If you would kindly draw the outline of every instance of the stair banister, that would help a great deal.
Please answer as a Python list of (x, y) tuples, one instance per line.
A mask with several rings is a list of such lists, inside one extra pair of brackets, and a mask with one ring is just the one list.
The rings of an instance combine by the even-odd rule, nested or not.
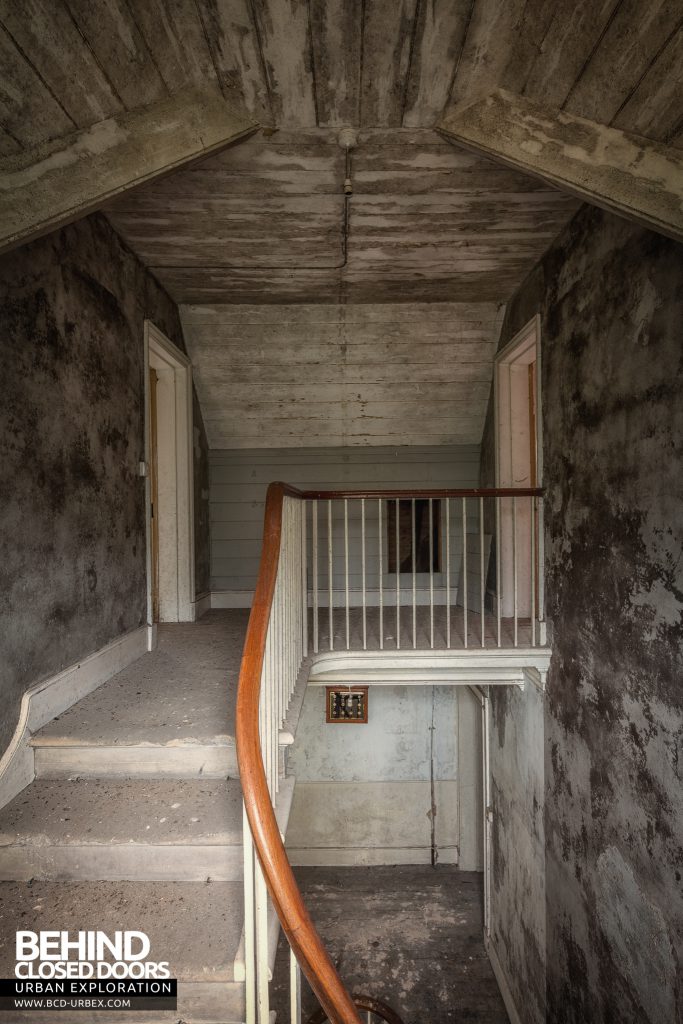
[(270, 895), (288, 941), (318, 1000), (332, 1024), (362, 1024), (360, 1016), (333, 963), (306, 909), (284, 847), (272, 804), (262, 760), (259, 733), (259, 693), (269, 620), (277, 576), (283, 517), (283, 500), (286, 495), (303, 501), (304, 493), (281, 482), (269, 485), (266, 499), (263, 543), (258, 578), (247, 631), (240, 671), (236, 718), (236, 735), (239, 769), (246, 811), (256, 850)]
[[(514, 588), (514, 647), (518, 645), (518, 609), (517, 502), (528, 501), (530, 616), (531, 645), (536, 646), (536, 620), (542, 621), (542, 574), (536, 565), (537, 531), (539, 548), (542, 535), (537, 520), (543, 492), (538, 488), (304, 491), (280, 482), (270, 484), (266, 496), (263, 541), (258, 576), (246, 637), (239, 678), (236, 721), (237, 752), (247, 821), (262, 874), (277, 914), (292, 951), (318, 999), (321, 1008), (315, 1020), (328, 1020), (333, 1024), (363, 1024), (358, 1009), (373, 1011), (385, 1021), (400, 1020), (393, 1010), (367, 996), (351, 995), (346, 989), (306, 909), (285, 850), (273, 806), (279, 784), (278, 735), (302, 665), (307, 654), (306, 503), (311, 502), (313, 563), (312, 577), (314, 653), (318, 653), (318, 502), (326, 503), (330, 645), (333, 651), (332, 502), (341, 501), (343, 509), (343, 565), (347, 650), (349, 646), (349, 501), (358, 501), (361, 511), (363, 648), (366, 644), (365, 499), (377, 499), (377, 524), (382, 538), (382, 501), (395, 503), (397, 649), (400, 625), (399, 502), (410, 502), (414, 539), (416, 498), (429, 502), (429, 648), (434, 649), (433, 500), (445, 499), (446, 547), (447, 646), (451, 647), (450, 500), (459, 498), (462, 505), (463, 607), (463, 646), (468, 647), (467, 501), (478, 501), (478, 595), (481, 649), (486, 647), (485, 620), (486, 561), (484, 555), (484, 499), (494, 501), (497, 554), (496, 577), (496, 633), (490, 645), (501, 648), (501, 502), (506, 500), (512, 515), (512, 553)], [(268, 1019), (268, 1003), (263, 948), (261, 942), (259, 989), (259, 1023)], [(383, 575), (382, 542), (378, 548), (380, 645), (382, 649)], [(416, 644), (416, 569), (413, 538), (412, 573), (413, 648)]]

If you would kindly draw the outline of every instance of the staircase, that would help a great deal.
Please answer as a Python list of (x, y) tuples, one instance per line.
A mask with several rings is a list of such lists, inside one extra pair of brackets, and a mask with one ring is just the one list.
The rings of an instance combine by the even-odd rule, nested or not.
[[(25, 923), (33, 930), (144, 931), (151, 940), (150, 960), (167, 961), (178, 984), (178, 1012), (146, 1012), (143, 1018), (188, 1024), (272, 1024), (269, 992), (280, 925), (290, 945), (290, 1019), (301, 1024), (301, 982), (305, 974), (321, 1009), (308, 1023), (361, 1024), (362, 1018), (402, 1024), (398, 1013), (371, 994), (349, 993), (305, 906), (284, 845), (294, 786), (284, 773), (283, 745), (292, 742), (311, 665), (356, 656), (355, 672), (365, 659), (396, 672), (407, 655), (429, 656), (437, 667), (450, 657), (471, 683), (479, 665), (488, 684), (520, 685), (520, 672), (533, 671), (542, 684), (551, 650), (545, 647), (542, 590), (536, 571), (536, 525), (542, 493), (536, 490), (456, 491), (303, 492), (280, 482), (268, 487), (261, 559), (251, 613), (211, 611), (196, 625), (161, 627), (159, 648), (113, 678), (32, 736), (35, 781), (0, 812), (1, 966), (6, 977), (14, 976), (14, 932)], [(377, 566), (368, 566), (366, 500), (377, 510), (377, 539), (383, 538), (384, 503), (393, 502), (398, 524), (402, 501), (411, 507), (412, 571), (394, 573), (393, 637), (386, 633), (392, 603), (384, 581), (384, 541), (376, 545)], [(426, 618), (419, 613), (415, 501), (428, 501), (430, 521)], [(486, 596), (490, 535), (486, 530), (488, 518), (500, 525), (497, 548), (507, 519), (512, 530), (512, 547), (497, 552), (494, 611), (487, 611)], [(444, 604), (435, 602), (434, 502), (444, 502)], [(343, 604), (335, 611), (334, 501), (342, 504)], [(351, 601), (354, 522), (348, 506), (359, 502), (360, 604)], [(461, 538), (462, 586), (451, 587), (456, 533)], [(377, 579), (377, 630), (369, 606), (368, 571)], [(527, 502), (527, 547), (520, 542), (518, 502)], [(470, 543), (468, 502), (477, 504), (477, 544)], [(117, 1020), (111, 1013), (80, 1011), (79, 1022)], [(322, 502), (327, 511), (326, 560), (320, 551)], [(13, 1014), (15, 1020), (54, 1020), (49, 1013)], [(402, 564), (399, 527), (392, 536), (397, 567)], [(325, 609), (319, 567), (326, 563), (327, 604)], [(450, 518), (452, 501), (460, 502), (460, 522)], [(402, 576), (410, 583), (406, 601), (400, 596)], [(250, 825), (242, 829), (242, 802)]]
[[(1, 977), (12, 978), (15, 966), (14, 932), (23, 925), (33, 930), (139, 930), (151, 939), (150, 960), (169, 960), (172, 977), (178, 978), (178, 1013), (145, 1011), (144, 1021), (182, 1021), (188, 1024), (232, 1024), (245, 1021), (244, 909), (241, 788), (238, 775), (234, 735), (234, 700), (247, 613), (211, 611), (199, 624), (159, 627), (159, 648), (138, 660), (33, 736), (36, 780), (0, 812)], [(293, 794), (293, 780), (284, 780), (277, 809), (280, 828), (285, 831)], [(121, 1018), (117, 1013), (78, 1011), (79, 1024)], [(279, 929), (276, 915), (272, 914), (269, 943), (272, 970)], [(55, 1020), (54, 1011), (17, 1014), (17, 1020)]]

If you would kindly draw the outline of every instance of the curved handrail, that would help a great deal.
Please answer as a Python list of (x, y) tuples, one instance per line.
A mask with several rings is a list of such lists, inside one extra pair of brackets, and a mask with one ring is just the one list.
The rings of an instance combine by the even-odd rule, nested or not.
[(247, 630), (239, 678), (236, 719), (237, 755), (246, 812), (266, 884), (287, 939), (318, 1000), (333, 1024), (361, 1024), (361, 1019), (306, 909), (283, 844), (269, 793), (261, 754), (258, 713), (261, 677), (271, 606), (276, 582), (282, 525), (284, 496), (304, 498), (304, 493), (281, 482), (269, 485), (266, 499), (263, 544), (256, 588)]
[(287, 939), (323, 1010), (332, 1024), (362, 1024), (353, 998), (344, 985), (307, 911), (286, 853), (272, 805), (262, 758), (259, 731), (259, 702), (262, 672), (272, 603), (276, 584), (282, 532), (284, 497), (289, 496), (303, 500), (371, 497), (385, 499), (471, 497), (542, 497), (543, 489), (487, 489), (303, 491), (282, 482), (269, 484), (265, 505), (263, 543), (255, 592), (247, 629), (239, 677), (236, 718), (237, 755), (246, 812), (265, 881)]

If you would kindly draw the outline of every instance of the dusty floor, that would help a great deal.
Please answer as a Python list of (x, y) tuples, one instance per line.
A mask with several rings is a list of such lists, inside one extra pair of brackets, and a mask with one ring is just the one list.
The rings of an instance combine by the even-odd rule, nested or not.
[[(453, 867), (403, 866), (358, 868), (295, 868), (304, 900), (345, 982), (354, 991), (385, 1000), (402, 1018), (405, 1024), (507, 1024), (508, 1018), (482, 942), (482, 874), (462, 872)], [(278, 1011), (278, 1020), (289, 1020), (288, 985), (289, 955), (286, 939), (280, 937), (271, 1005)], [(304, 981), (304, 1021), (317, 1005)]]
[(200, 743), (219, 744), (234, 738), (234, 706), (238, 675), (249, 612), (245, 609), (227, 611), (209, 611), (196, 623), (159, 626), (159, 647), (138, 660), (54, 720), (39, 732), (36, 742), (52, 743), (60, 737), (80, 738), (86, 744), (172, 743), (177, 744)]

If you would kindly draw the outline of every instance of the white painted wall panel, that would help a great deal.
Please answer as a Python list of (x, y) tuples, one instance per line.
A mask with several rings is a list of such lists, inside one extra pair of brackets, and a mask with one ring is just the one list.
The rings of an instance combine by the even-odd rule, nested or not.
[[(426, 782), (388, 782), (344, 783), (297, 783), (287, 837), (288, 856), (294, 865), (330, 866), (385, 864), (431, 864), (430, 784)], [(454, 779), (435, 783), (434, 792), (438, 812), (435, 823), (438, 863), (458, 864), (458, 783)]]
[[(286, 839), (290, 857), (295, 864), (354, 864), (431, 863), (433, 846), (437, 863), (458, 863), (466, 870), (482, 869), (481, 745), (478, 702), (462, 687), (434, 686), (369, 687), (369, 720), (366, 725), (326, 724), (324, 687), (309, 687), (289, 759), (289, 768), (298, 780)], [(432, 800), (435, 811), (432, 835)]]
[[(479, 477), (479, 447), (475, 445), (433, 447), (423, 446), (361, 449), (355, 448), (215, 450), (210, 453), (211, 535), (212, 591), (243, 595), (243, 603), (249, 606), (256, 578), (261, 547), (265, 495), (269, 482), (280, 479), (305, 489), (400, 487), (412, 488), (477, 487)], [(343, 512), (341, 503), (335, 503), (333, 510), (334, 588), (343, 587)], [(352, 591), (359, 587), (360, 543), (359, 511), (354, 502), (350, 512), (350, 586)], [(369, 560), (376, 552), (378, 535), (376, 501), (367, 503), (367, 542)], [(326, 542), (326, 510), (320, 502), (320, 567), (323, 574), (323, 546)], [(454, 539), (452, 551), (453, 586), (457, 586), (459, 566), (458, 547)], [(473, 531), (477, 526), (474, 504), (468, 527)], [(385, 576), (385, 587), (395, 587), (395, 576)], [(444, 586), (443, 573), (435, 575), (435, 587)], [(471, 557), (478, 551), (476, 538), (472, 536)], [(327, 586), (327, 577), (321, 574), (321, 586)]]

